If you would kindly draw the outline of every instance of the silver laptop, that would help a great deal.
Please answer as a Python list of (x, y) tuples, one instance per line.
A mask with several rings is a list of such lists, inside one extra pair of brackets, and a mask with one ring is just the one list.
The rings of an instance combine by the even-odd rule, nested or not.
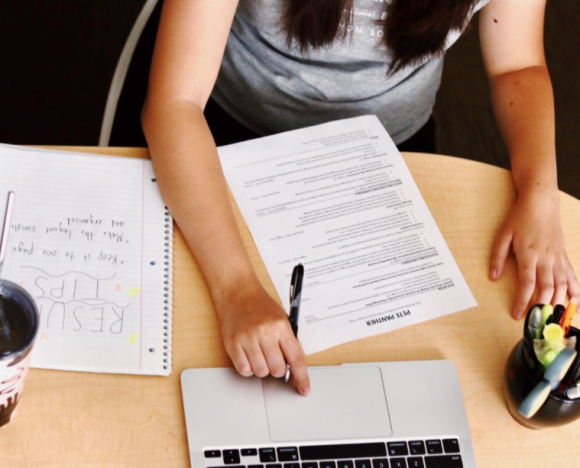
[(450, 361), (434, 361), (362, 363), (328, 367), (309, 367), (312, 391), (308, 397), (301, 397), (291, 385), (280, 379), (243, 378), (232, 369), (191, 369), (183, 371), (181, 379), (191, 467), (267, 468), (475, 468), (476, 464), (464, 405), (455, 367)]

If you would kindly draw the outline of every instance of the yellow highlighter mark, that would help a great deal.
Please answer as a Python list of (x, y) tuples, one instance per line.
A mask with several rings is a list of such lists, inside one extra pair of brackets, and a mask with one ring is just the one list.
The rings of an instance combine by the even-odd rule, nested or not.
[(115, 291), (121, 291), (122, 289), (120, 285), (118, 284), (116, 284), (115, 289)]
[(130, 299), (138, 296), (142, 289), (141, 287), (137, 287), (133, 286), (129, 288), (129, 295)]
[(24, 281), (20, 281), (19, 285), (22, 287), (25, 287), (25, 282)]
[(132, 345), (136, 344), (137, 340), (139, 337), (139, 333), (132, 333), (129, 337), (129, 344)]
[(40, 340), (43, 341), (48, 339), (48, 337), (46, 333), (47, 332), (43, 332), (40, 337)]

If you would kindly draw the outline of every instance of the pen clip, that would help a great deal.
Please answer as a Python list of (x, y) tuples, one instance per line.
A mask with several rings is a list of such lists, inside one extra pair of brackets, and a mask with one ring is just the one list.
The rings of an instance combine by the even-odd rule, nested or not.
[(290, 288), (289, 296), (290, 306), (292, 303), (294, 298), (295, 286), (295, 278), (296, 268), (294, 268), (292, 275), (291, 283)]

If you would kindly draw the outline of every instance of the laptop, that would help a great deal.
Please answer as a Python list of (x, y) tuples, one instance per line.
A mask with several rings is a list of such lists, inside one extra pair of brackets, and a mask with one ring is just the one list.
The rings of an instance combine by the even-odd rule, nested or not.
[(475, 468), (476, 464), (467, 419), (455, 366), (448, 360), (429, 361), (360, 363), (325, 367), (310, 367), (311, 393), (306, 397), (300, 396), (291, 384), (285, 384), (283, 379), (243, 378), (230, 368), (188, 369), (181, 374), (182, 389), (191, 467), (271, 468)]

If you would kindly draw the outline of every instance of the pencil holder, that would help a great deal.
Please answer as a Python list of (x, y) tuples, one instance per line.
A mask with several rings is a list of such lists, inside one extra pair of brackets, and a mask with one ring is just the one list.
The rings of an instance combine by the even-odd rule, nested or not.
[[(545, 369), (536, 356), (533, 343), (523, 339), (516, 344), (507, 361), (504, 376), (504, 392), (509, 413), (517, 422), (526, 427), (536, 429), (554, 427), (570, 423), (580, 418), (580, 399), (572, 400), (565, 397), (562, 391), (558, 389), (550, 393), (547, 399), (535, 415), (528, 419), (523, 416), (517, 411), (522, 402), (538, 384), (542, 382)], [(580, 341), (580, 330), (572, 327), (568, 336), (576, 336)], [(524, 325), (526, 331), (531, 308)]]

